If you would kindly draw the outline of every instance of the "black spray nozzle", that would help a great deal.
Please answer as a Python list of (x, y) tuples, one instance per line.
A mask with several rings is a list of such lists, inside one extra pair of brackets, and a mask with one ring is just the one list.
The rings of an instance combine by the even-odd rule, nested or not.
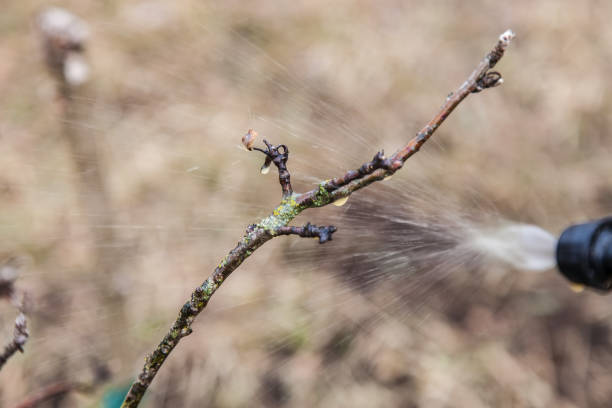
[(561, 235), (557, 244), (556, 257), (559, 270), (570, 281), (590, 287), (607, 291), (612, 290), (612, 216), (600, 220), (568, 227)]

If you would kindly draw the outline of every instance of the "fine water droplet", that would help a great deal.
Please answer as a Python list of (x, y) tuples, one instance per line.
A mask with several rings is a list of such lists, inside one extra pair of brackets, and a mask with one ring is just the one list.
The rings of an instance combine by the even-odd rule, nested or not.
[(265, 175), (269, 173), (270, 169), (270, 165), (266, 165), (264, 164), (261, 168), (260, 170), (261, 174)]
[(583, 284), (575, 283), (571, 283), (569, 286), (572, 291), (576, 293), (580, 293), (584, 291), (585, 287)]
[(87, 62), (83, 56), (79, 53), (73, 52), (69, 52), (64, 63), (64, 78), (70, 85), (77, 86), (82, 84), (88, 80), (90, 71), (89, 66)]
[(388, 175), (384, 177), (383, 180), (383, 181), (387, 181), (392, 179), (393, 175)]
[(339, 207), (344, 205), (348, 200), (348, 196), (341, 198), (331, 203), (334, 205)]
[(556, 264), (555, 252), (557, 239), (546, 231), (534, 225), (514, 224), (500, 228), (479, 230), (474, 231), (470, 245), (484, 254), (506, 262), (521, 270), (536, 271), (543, 271), (553, 268)]

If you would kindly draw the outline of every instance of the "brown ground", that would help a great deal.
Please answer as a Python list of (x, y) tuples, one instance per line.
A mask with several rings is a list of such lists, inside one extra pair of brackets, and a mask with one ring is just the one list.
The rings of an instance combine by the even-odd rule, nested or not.
[[(70, 126), (98, 147), (111, 208), (103, 215), (83, 206), (90, 191), (79, 185), (74, 156), (69, 150), (53, 79), (47, 74), (31, 22), (46, 2), (27, 0), (3, 3), (0, 20), (0, 251), (24, 265), (18, 285), (30, 295), (30, 338), (25, 354), (12, 358), (0, 373), (0, 405), (10, 407), (47, 385), (62, 380), (91, 381), (98, 370), (109, 369), (113, 377), (91, 395), (70, 394), (49, 407), (97, 406), (105, 394), (124, 385), (140, 368), (145, 354), (164, 334), (184, 300), (235, 243), (247, 225), (267, 213), (280, 199), (275, 175), (259, 176), (260, 157), (235, 148), (249, 126), (272, 141), (289, 145), (294, 188), (302, 190), (371, 158), (379, 147), (393, 152), (432, 116), (450, 90), (459, 85), (504, 29), (512, 28), (519, 37), (498, 67), (505, 79), (504, 86), (473, 96), (463, 103), (424, 150), (387, 184), (359, 192), (345, 207), (306, 212), (296, 223), (333, 221), (340, 230), (324, 248), (309, 240), (277, 239), (258, 251), (229, 279), (157, 376), (144, 407), (607, 407), (612, 396), (610, 299), (593, 293), (573, 294), (554, 271), (533, 275), (481, 264), (477, 275), (463, 259), (442, 261), (456, 272), (428, 286), (428, 277), (355, 285), (354, 274), (365, 272), (353, 256), (362, 233), (376, 235), (386, 226), (367, 217), (367, 211), (394, 212), (411, 196), (423, 217), (438, 208), (440, 212), (534, 223), (558, 233), (569, 223), (610, 214), (612, 206), (611, 66), (612, 54), (612, 3), (603, 1), (427, 2), (378, 1), (224, 2), (105, 1), (101, 2), (64, 1), (60, 3), (91, 23), (92, 35), (87, 53), (95, 74), (82, 99), (82, 117)], [(15, 312), (4, 302), (0, 311), (2, 340), (10, 337)], [(373, 245), (372, 252), (385, 250), (384, 235)], [(100, 289), (109, 288), (124, 295), (123, 301)], [(94, 260), (109, 248), (113, 259)], [(102, 274), (97, 265), (111, 265)]]

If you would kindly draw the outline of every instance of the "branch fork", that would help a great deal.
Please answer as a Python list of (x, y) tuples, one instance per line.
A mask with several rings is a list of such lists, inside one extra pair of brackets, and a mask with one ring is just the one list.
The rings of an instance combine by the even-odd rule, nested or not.
[(289, 196), (293, 193), (292, 187), (290, 181), (290, 174), (286, 166), (289, 155), (289, 151), (286, 145), (282, 144), (275, 146), (271, 144), (265, 139), (263, 141), (267, 149), (263, 149), (255, 147), (251, 149), (263, 153), (266, 157), (263, 165), (261, 168), (262, 173), (266, 173), (272, 162), (277, 167), (279, 175), (279, 180), (282, 190), (282, 197), (285, 198)]

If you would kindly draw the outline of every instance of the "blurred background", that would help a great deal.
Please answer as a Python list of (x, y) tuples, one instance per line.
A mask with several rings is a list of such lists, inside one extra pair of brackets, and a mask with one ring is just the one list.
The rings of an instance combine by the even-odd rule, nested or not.
[[(93, 386), (61, 394), (39, 405), (46, 407), (116, 407), (148, 354), (171, 326), (181, 305), (239, 239), (248, 225), (267, 215), (281, 199), (276, 174), (260, 175), (261, 155), (240, 149), (240, 138), (250, 127), (272, 142), (289, 146), (293, 188), (300, 192), (369, 160), (379, 148), (391, 153), (403, 145), (435, 114), (449, 92), (457, 88), (508, 27), (518, 36), (497, 68), (505, 79), (504, 85), (469, 97), (394, 178), (358, 192), (344, 206), (305, 211), (294, 223), (335, 224), (339, 229), (329, 244), (292, 237), (274, 239), (256, 252), (224, 284), (158, 374), (142, 407), (606, 407), (612, 397), (611, 300), (590, 291), (575, 295), (557, 272), (530, 273), (455, 250), (464, 227), (511, 221), (537, 224), (557, 236), (567, 225), (612, 213), (612, 80), (612, 3), (604, 1), (426, 2), (407, 1), (185, 2), (140, 1), (57, 2), (89, 24), (85, 55), (89, 77), (68, 102), (61, 97), (57, 79), (47, 68), (35, 17), (49, 5), (45, 0), (4, 1), (0, 24), (0, 252), (4, 263), (18, 270), (17, 289), (27, 294), (29, 342), (0, 372), (0, 406), (12, 407), (57, 384), (77, 382)], [(0, 342), (10, 341), (16, 312), (5, 300), (0, 305)], [(425, 224), (434, 238), (420, 241), (412, 226)]]

